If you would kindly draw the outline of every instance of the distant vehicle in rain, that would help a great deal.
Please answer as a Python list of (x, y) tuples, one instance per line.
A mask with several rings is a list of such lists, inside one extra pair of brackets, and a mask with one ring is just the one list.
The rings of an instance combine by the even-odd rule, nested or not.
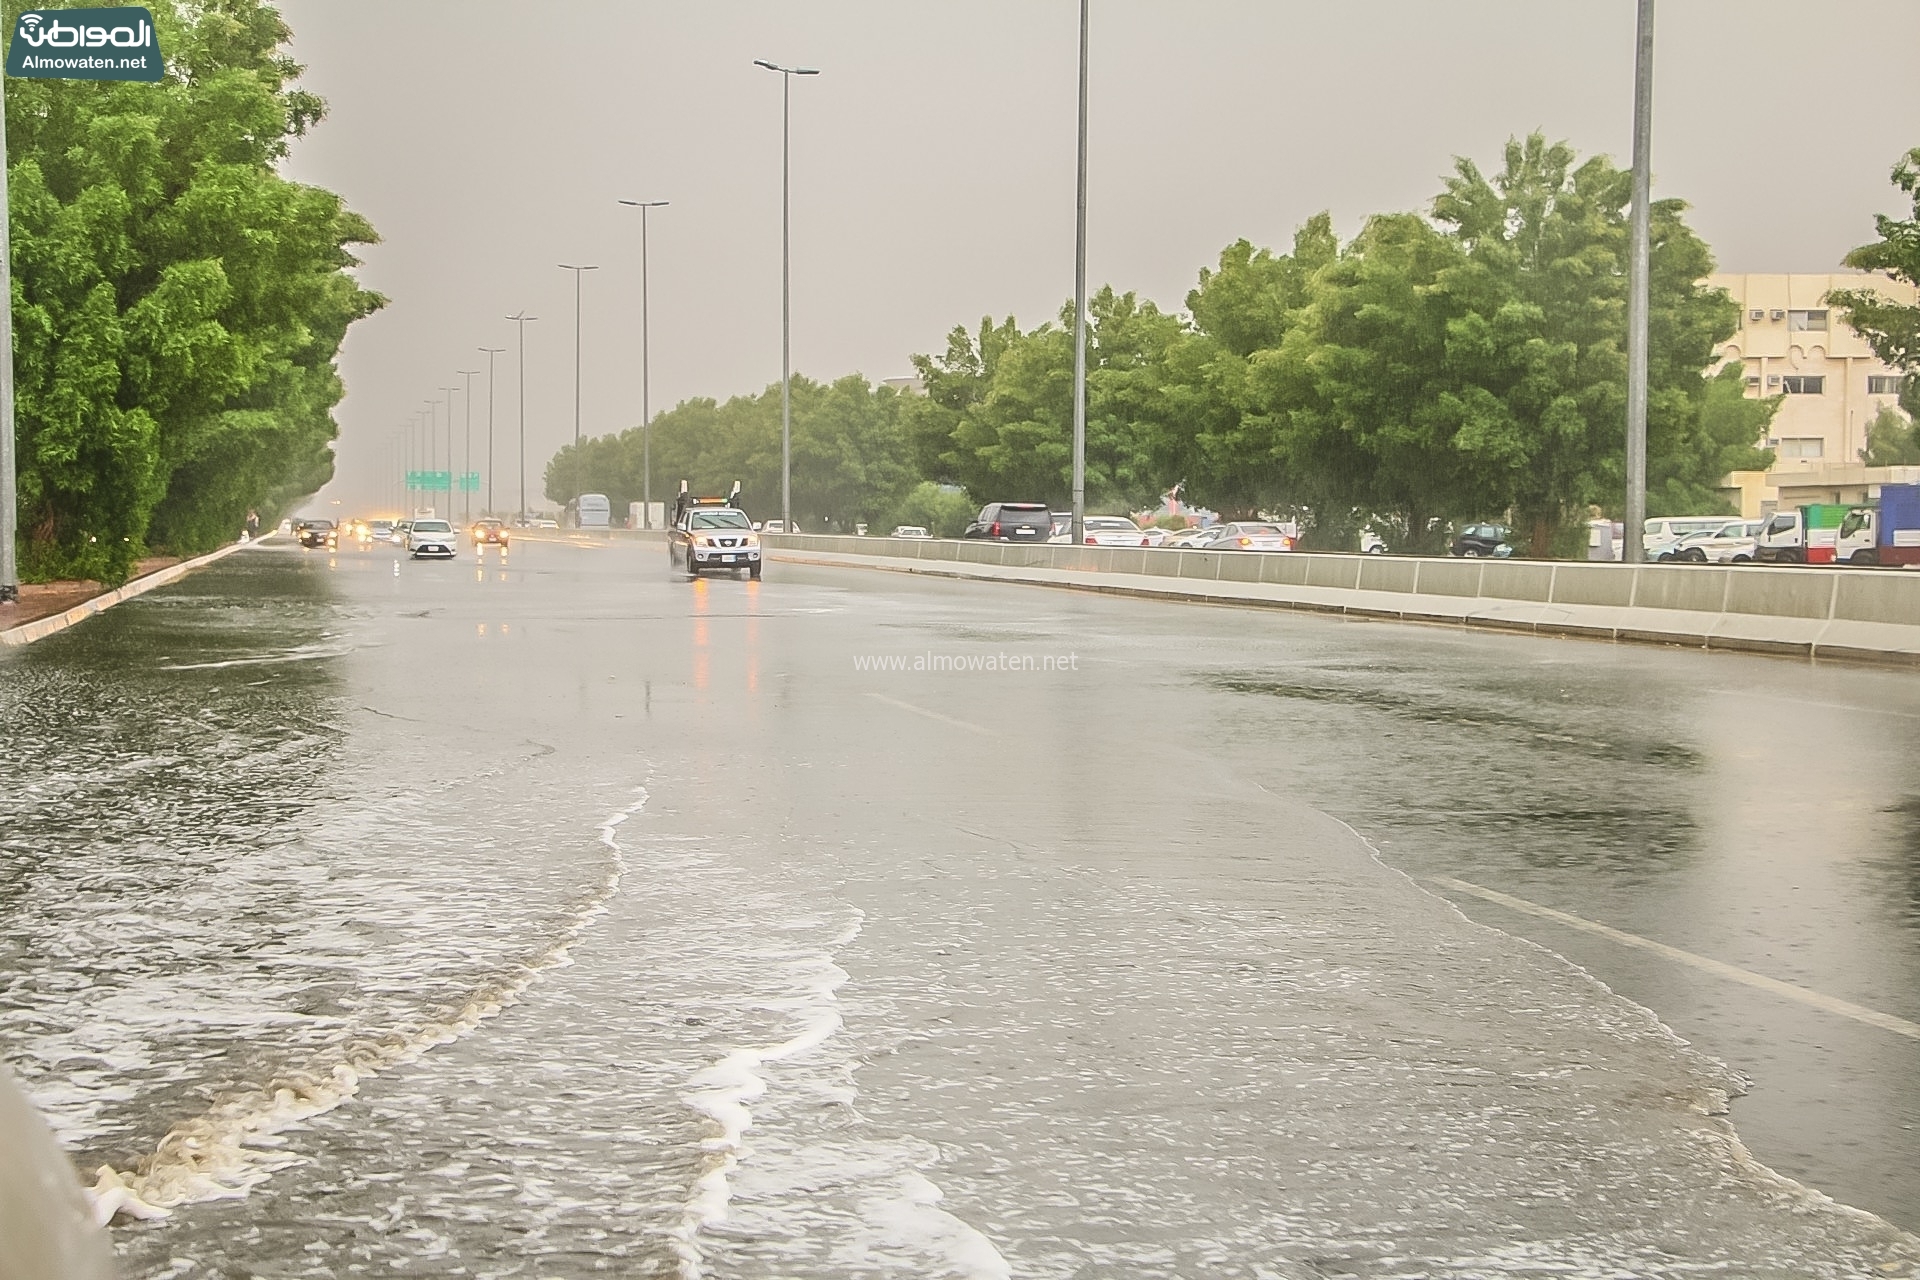
[(296, 522), (297, 539), (302, 547), (313, 549), (325, 548), (336, 549), (338, 544), (338, 530), (331, 520), (311, 518)]
[(509, 534), (504, 521), (491, 517), (484, 517), (474, 523), (470, 531), (470, 537), (476, 548), (483, 545), (495, 545), (505, 548), (509, 543)]
[(610, 529), (611, 519), (610, 501), (606, 495), (597, 493), (586, 493), (578, 496), (574, 504), (575, 527), (585, 529)]
[(733, 505), (739, 490), (738, 484), (727, 497), (699, 497), (692, 495), (684, 481), (675, 505), (674, 520), (668, 531), (669, 572), (684, 572), (689, 579), (714, 570), (729, 571), (746, 570), (753, 580), (762, 577), (762, 551), (759, 535), (746, 513)]
[(930, 539), (932, 535), (927, 528), (918, 526), (902, 525), (895, 528), (890, 536), (899, 539)]
[(452, 558), (456, 550), (456, 535), (450, 522), (444, 519), (417, 519), (412, 522), (408, 532), (406, 546), (410, 556), (415, 559), (425, 556)]

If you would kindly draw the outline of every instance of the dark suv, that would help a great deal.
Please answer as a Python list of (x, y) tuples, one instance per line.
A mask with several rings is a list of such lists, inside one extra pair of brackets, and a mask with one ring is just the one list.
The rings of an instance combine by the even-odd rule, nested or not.
[(1052, 514), (1047, 504), (1033, 503), (989, 503), (982, 509), (978, 517), (964, 532), (964, 538), (1046, 543), (1052, 531)]

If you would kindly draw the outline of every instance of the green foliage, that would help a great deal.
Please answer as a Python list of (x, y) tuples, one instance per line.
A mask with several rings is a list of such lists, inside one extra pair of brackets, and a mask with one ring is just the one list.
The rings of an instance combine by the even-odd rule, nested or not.
[[(275, 171), (288, 146), (324, 113), (319, 99), (289, 86), (301, 69), (280, 51), (290, 34), (274, 9), (259, 0), (164, 0), (152, 6), (170, 71), (160, 84), (16, 79), (7, 88), (23, 574), (123, 580), (148, 543), (186, 555), (233, 538), (250, 506), (272, 519), (331, 477), (332, 408), (343, 392), (332, 362), (348, 325), (383, 302), (352, 281), (349, 247), (377, 237), (331, 193), (289, 182)], [(10, 26), (22, 5), (9, 3), (4, 18)]]
[[(1829, 292), (1828, 301), (1866, 341), (1881, 361), (1908, 373), (1920, 372), (1920, 306), (1893, 302), (1871, 287)], [(1854, 249), (1845, 259), (1847, 265), (1863, 271), (1879, 271), (1908, 284), (1920, 286), (1920, 148), (1912, 149), (1896, 164), (1892, 172), (1892, 183), (1910, 198), (1912, 216), (1906, 219), (1876, 215), (1877, 242)], [(1920, 378), (1909, 376), (1902, 383), (1901, 404), (1911, 418), (1920, 419)]]
[[(857, 373), (825, 385), (797, 376), (792, 381), (792, 509), (797, 528), (813, 532), (849, 530), (858, 522), (881, 526), (916, 482), (901, 395), (889, 386), (871, 386)], [(780, 517), (781, 390), (777, 383), (757, 396), (736, 397), (723, 403), (704, 398), (686, 401), (655, 418), (652, 451), (654, 501), (670, 502), (684, 478), (697, 493), (724, 494), (737, 479), (742, 485), (742, 504), (757, 520)], [(544, 487), (548, 499), (564, 503), (580, 492), (605, 492), (616, 514), (642, 498), (645, 437), (637, 426), (615, 436), (588, 439), (560, 450), (545, 468)]]
[[(1279, 512), (1302, 520), (1304, 545), (1352, 549), (1363, 526), (1381, 528), (1398, 549), (1435, 552), (1458, 522), (1495, 517), (1517, 524), (1534, 554), (1584, 554), (1585, 522), (1594, 505), (1616, 512), (1623, 500), (1629, 176), (1604, 157), (1585, 159), (1537, 134), (1507, 143), (1500, 171), (1489, 176), (1463, 158), (1427, 213), (1377, 214), (1343, 247), (1324, 212), (1300, 227), (1285, 254), (1236, 241), (1200, 276), (1181, 317), (1108, 286), (1089, 299), (1086, 488), (1088, 510), (1143, 510), (1176, 481), (1193, 502), (1235, 517)], [(925, 393), (892, 400), (860, 381), (795, 385), (795, 506), (802, 528), (919, 524), (952, 531), (986, 500), (1044, 501), (1061, 510), (1071, 497), (1072, 307), (1028, 331), (1011, 318), (951, 330), (943, 352), (914, 357)], [(1749, 399), (1738, 368), (1703, 377), (1738, 318), (1730, 298), (1699, 283), (1714, 267), (1706, 246), (1685, 224), (1683, 203), (1667, 199), (1652, 208), (1649, 410), (1649, 510), (1655, 514), (1721, 510), (1717, 484), (1726, 472), (1770, 466), (1762, 440), (1778, 401)], [(761, 514), (778, 506), (777, 391), (724, 404), (691, 400), (658, 420), (655, 473), (717, 488), (741, 477)], [(581, 447), (581, 486), (617, 493), (635, 454), (624, 438), (605, 458)], [(570, 495), (576, 478), (557, 458), (548, 492)]]
[(1883, 405), (1868, 426), (1863, 461), (1871, 467), (1920, 465), (1920, 426), (1892, 407)]
[(891, 517), (874, 528), (883, 532), (902, 525), (924, 527), (936, 538), (959, 538), (978, 510), (965, 491), (924, 480), (904, 496)]

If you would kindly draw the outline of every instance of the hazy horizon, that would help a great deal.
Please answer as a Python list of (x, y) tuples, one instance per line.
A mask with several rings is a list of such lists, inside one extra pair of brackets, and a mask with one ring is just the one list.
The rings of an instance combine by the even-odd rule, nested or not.
[[(496, 496), (509, 509), (516, 487), (515, 310), (541, 317), (527, 328), (528, 496), (538, 506), (545, 460), (574, 434), (574, 277), (557, 263), (594, 263), (582, 296), (581, 433), (595, 436), (637, 425), (640, 415), (639, 215), (619, 198), (671, 200), (651, 216), (651, 408), (759, 391), (780, 378), (780, 78), (751, 64), (759, 57), (823, 70), (793, 84), (793, 369), (810, 377), (906, 375), (911, 354), (941, 349), (952, 326), (1012, 315), (1025, 327), (1053, 317), (1072, 292), (1077, 5), (984, 0), (959, 10), (872, 0), (706, 5), (335, 0), (282, 0), (306, 87), (328, 99), (331, 115), (293, 149), (288, 175), (337, 190), (382, 233), (359, 275), (392, 303), (351, 331), (343, 349), (338, 475), (315, 505), (373, 506), (402, 424), (472, 368), (476, 454), (486, 422), (485, 346), (507, 347), (496, 376)], [(1634, 4), (1545, 6), (1525, 0), (1383, 0), (1334, 8), (1240, 0), (1181, 6), (1102, 0), (1092, 12), (1089, 276), (1177, 311), (1199, 274), (1235, 239), (1282, 247), (1305, 218), (1327, 208), (1345, 238), (1372, 212), (1424, 208), (1459, 154), (1496, 168), (1505, 139), (1537, 129), (1588, 153), (1628, 160)], [(1684, 198), (1724, 271), (1826, 271), (1873, 234), (1872, 214), (1903, 208), (1886, 175), (1916, 137), (1920, 92), (1909, 77), (1870, 72), (1872, 49), (1910, 47), (1920, 34), (1920, 7), (1900, 0), (1842, 0), (1810, 15), (1786, 0), (1689, 7), (1668, 0), (1658, 12), (1654, 154), (1656, 196)], [(1735, 125), (1764, 118), (1769, 138), (1740, 139)]]

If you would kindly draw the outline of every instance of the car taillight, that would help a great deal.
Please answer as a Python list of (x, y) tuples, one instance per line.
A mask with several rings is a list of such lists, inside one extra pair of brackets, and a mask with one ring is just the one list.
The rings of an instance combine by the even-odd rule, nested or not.
[(1243, 547), (1248, 547), (1252, 546), (1252, 539), (1247, 537), (1242, 537), (1237, 540), (1239, 545)]
[(1093, 535), (1088, 535), (1085, 539), (1086, 544), (1091, 545), (1096, 545), (1096, 540)]
[(1150, 545), (1149, 538), (1143, 536), (1139, 545), (1146, 546)]
[(1001, 526), (1000, 522), (996, 521), (991, 524), (990, 531), (990, 536), (998, 539), (1001, 535)]

